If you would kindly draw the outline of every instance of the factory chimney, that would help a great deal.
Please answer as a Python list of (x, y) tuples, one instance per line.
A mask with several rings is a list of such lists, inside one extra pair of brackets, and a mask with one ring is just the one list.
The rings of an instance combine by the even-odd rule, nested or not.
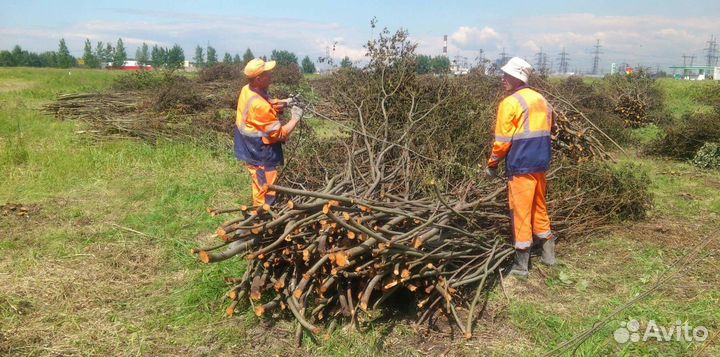
[(444, 35), (444, 39), (443, 54), (446, 58), (447, 56), (447, 35)]

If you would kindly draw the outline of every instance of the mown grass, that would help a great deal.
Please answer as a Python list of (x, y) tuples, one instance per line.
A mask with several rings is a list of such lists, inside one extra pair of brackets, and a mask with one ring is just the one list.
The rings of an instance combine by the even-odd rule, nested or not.
[[(656, 201), (649, 221), (616, 228), (604, 235), (559, 244), (559, 268), (534, 267), (528, 282), (505, 281), (508, 298), (499, 286), (491, 292), (488, 309), (471, 340), (448, 338), (446, 328), (428, 334), (414, 331), (404, 319), (363, 324), (360, 332), (342, 329), (313, 339), (306, 336), (302, 349), (292, 347), (293, 322), (258, 320), (249, 309), (236, 318), (224, 318), (224, 277), (241, 275), (245, 265), (240, 259), (202, 267), (188, 252), (191, 247), (212, 243), (208, 236), (222, 219), (206, 215), (207, 206), (228, 206), (249, 201), (249, 180), (232, 156), (189, 143), (161, 142), (153, 145), (131, 140), (93, 141), (76, 132), (84, 127), (79, 122), (60, 122), (37, 110), (59, 93), (104, 90), (117, 72), (71, 70), (0, 69), (0, 88), (16, 88), (0, 92), (0, 203), (16, 202), (39, 207), (28, 219), (0, 216), (0, 278), (0, 354), (19, 355), (287, 355), (360, 356), (379, 355), (540, 355), (584, 330), (655, 283), (664, 269), (703, 239), (717, 239), (717, 216), (720, 212), (720, 183), (715, 175), (675, 162), (633, 157), (625, 160), (639, 161), (649, 172)], [(718, 244), (713, 244), (667, 287), (622, 313), (579, 348), (578, 356), (686, 355), (698, 351), (700, 345), (677, 342), (618, 344), (611, 335), (621, 322), (633, 318), (669, 326), (677, 320), (708, 327), (711, 334), (720, 330), (718, 276), (709, 268), (717, 256)], [(310, 119), (320, 134), (338, 129)], [(720, 353), (716, 345), (702, 352), (708, 357)]]

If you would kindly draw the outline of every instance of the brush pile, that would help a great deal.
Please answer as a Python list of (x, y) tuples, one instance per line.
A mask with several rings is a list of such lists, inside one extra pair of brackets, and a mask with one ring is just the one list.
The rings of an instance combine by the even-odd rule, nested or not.
[[(305, 108), (313, 116), (332, 123), (338, 128), (338, 137), (321, 139), (307, 130), (292, 149), (276, 190), (281, 200), (273, 206), (209, 209), (210, 214), (236, 214), (217, 229), (220, 245), (192, 250), (203, 263), (215, 263), (235, 257), (244, 258), (247, 263), (238, 265), (238, 276), (225, 279), (230, 285), (228, 315), (235, 314), (245, 301), (253, 305), (256, 315), (277, 317), (291, 314), (298, 322), (297, 338), (306, 330), (317, 334), (324, 326), (343, 321), (353, 325), (371, 316), (396, 294), (407, 296), (402, 303), (417, 306), (418, 322), (430, 321), (440, 311), (470, 338), (477, 307), (497, 277), (499, 270), (512, 254), (505, 183), (483, 178), (481, 173), (492, 139), (494, 116), (500, 92), (498, 79), (478, 74), (461, 79), (415, 75), (414, 48), (403, 31), (392, 34), (386, 30), (367, 45), (369, 64), (365, 69), (342, 69), (315, 85), (322, 100)], [(628, 211), (644, 213), (649, 201), (646, 188), (631, 170), (620, 175), (603, 162), (607, 155), (591, 127), (586, 125), (572, 105), (553, 100), (557, 118), (555, 169), (549, 173), (551, 194), (549, 204), (555, 230), (565, 237), (594, 232), (607, 226), (611, 220)], [(564, 190), (552, 192), (555, 183)]]

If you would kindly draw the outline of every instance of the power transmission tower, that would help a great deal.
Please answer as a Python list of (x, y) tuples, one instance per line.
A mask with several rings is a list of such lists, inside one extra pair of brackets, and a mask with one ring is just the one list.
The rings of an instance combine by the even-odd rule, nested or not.
[(600, 56), (599, 56), (602, 52), (599, 50), (601, 49), (600, 40), (598, 39), (595, 46), (594, 45), (594, 50), (593, 55), (594, 53), (593, 63), (592, 74), (597, 75), (599, 70), (599, 64)]
[(715, 35), (711, 35), (710, 40), (706, 43), (708, 43), (708, 47), (704, 50), (707, 52), (706, 60), (707, 59), (706, 65), (707, 67), (711, 67), (717, 65), (718, 60), (718, 56), (717, 39), (713, 36)]
[(687, 60), (690, 56), (684, 54), (682, 55), (683, 61), (683, 66), (687, 66)]
[(544, 73), (548, 72), (547, 71), (547, 57), (545, 53), (543, 51), (541, 46), (540, 51), (540, 52), (539, 52), (535, 54), (536, 58), (536, 68), (539, 72)]
[(565, 50), (564, 46), (562, 51), (559, 55), (559, 65), (558, 69), (560, 74), (568, 73), (568, 68), (569, 60), (568, 54)]
[(505, 48), (503, 47), (502, 51), (500, 54), (499, 62), (503, 65), (508, 61), (508, 55), (505, 51)]

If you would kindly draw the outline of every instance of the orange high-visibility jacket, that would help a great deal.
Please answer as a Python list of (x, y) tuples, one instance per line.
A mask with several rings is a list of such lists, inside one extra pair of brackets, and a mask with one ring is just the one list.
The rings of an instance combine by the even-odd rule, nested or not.
[(542, 95), (527, 86), (523, 86), (502, 100), (498, 109), (493, 148), (491, 156), (488, 162), (488, 167), (495, 168), (501, 159), (506, 158), (506, 169), (508, 176), (544, 172), (549, 168), (551, 157), (551, 130), (553, 123), (553, 114), (552, 107)]
[(288, 137), (288, 133), (282, 128), (282, 124), (278, 118), (278, 114), (268, 100), (266, 93), (257, 92), (252, 90), (249, 85), (245, 85), (240, 92), (237, 109), (237, 117), (234, 132), (234, 150), (237, 159), (256, 166), (273, 167), (284, 164), (282, 144)]

